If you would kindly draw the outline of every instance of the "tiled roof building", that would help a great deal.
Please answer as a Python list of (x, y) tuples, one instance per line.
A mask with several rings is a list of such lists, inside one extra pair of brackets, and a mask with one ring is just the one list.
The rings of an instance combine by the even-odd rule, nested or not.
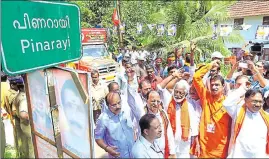
[(231, 18), (238, 18), (250, 16), (267, 15), (269, 15), (269, 1), (249, 1), (243, 0), (245, 1), (239, 1), (234, 4), (234, 5), (229, 8), (229, 13)]

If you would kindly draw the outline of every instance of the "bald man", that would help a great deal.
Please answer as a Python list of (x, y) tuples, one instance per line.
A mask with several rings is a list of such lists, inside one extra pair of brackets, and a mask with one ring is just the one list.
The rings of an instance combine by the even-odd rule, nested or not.
[(109, 154), (109, 158), (113, 158), (117, 157), (122, 158), (132, 158), (132, 156), (131, 151), (134, 144), (134, 136), (133, 125), (130, 119), (122, 109), (122, 101), (119, 93), (117, 92), (109, 92), (106, 97), (105, 100), (108, 109), (105, 109), (104, 111), (99, 117), (97, 121), (95, 132), (95, 140), (97, 144)]

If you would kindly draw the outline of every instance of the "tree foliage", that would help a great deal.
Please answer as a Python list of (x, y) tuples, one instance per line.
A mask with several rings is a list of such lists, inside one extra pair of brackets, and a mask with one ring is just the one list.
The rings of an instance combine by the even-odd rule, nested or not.
[[(124, 40), (125, 46), (127, 45), (136, 46), (141, 44), (150, 50), (161, 50), (164, 52), (164, 56), (176, 48), (185, 46), (187, 51), (189, 50), (190, 42), (192, 41), (197, 43), (197, 54), (196, 59), (198, 60), (202, 57), (208, 57), (214, 50), (219, 51), (226, 55), (230, 54), (230, 51), (225, 47), (224, 42), (241, 43), (243, 39), (240, 35), (238, 31), (233, 31), (231, 35), (227, 37), (222, 37), (218, 36), (215, 40), (212, 39), (213, 31), (212, 26), (215, 24), (221, 24), (229, 18), (227, 8), (235, 2), (233, 1), (206, 1), (202, 0), (192, 1), (175, 1), (168, 0), (164, 1), (120, 1), (121, 21), (125, 23), (125, 29)], [(111, 30), (110, 42), (116, 49), (118, 46), (118, 39), (117, 34), (112, 34), (113, 27), (112, 18), (113, 9), (116, 7), (116, 1), (97, 0), (99, 1), (70, 1), (80, 6), (81, 10), (82, 27), (95, 27), (96, 25), (100, 25)], [(156, 36), (156, 30), (150, 31), (147, 26), (147, 24), (165, 24), (166, 26), (169, 24), (177, 24), (177, 34), (173, 37), (165, 35), (163, 36)], [(138, 35), (136, 29), (137, 23), (143, 24), (143, 33)]]

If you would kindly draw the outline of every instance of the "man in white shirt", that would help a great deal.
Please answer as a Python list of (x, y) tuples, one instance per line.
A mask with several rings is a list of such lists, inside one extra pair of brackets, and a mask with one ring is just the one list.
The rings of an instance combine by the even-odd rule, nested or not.
[(197, 108), (195, 112), (194, 108), (197, 107), (193, 105), (194, 101), (190, 102), (187, 97), (188, 92), (190, 87), (186, 80), (180, 80), (180, 81), (176, 83), (174, 89), (172, 93), (172, 98), (170, 98), (170, 102), (168, 106), (167, 112), (175, 138), (175, 142), (177, 158), (190, 158), (191, 138), (193, 136), (198, 136), (198, 130), (199, 122), (196, 121), (200, 119), (201, 109)]
[[(251, 89), (247, 90), (247, 84), (243, 83), (240, 87), (233, 92), (228, 95), (223, 104), (226, 109), (228, 113), (232, 118), (232, 130), (229, 148), (229, 153), (228, 158), (269, 158), (269, 147), (268, 142), (269, 138), (268, 134), (269, 124), (269, 117), (262, 108), (264, 102), (263, 100), (261, 91), (257, 89)], [(240, 102), (240, 97), (245, 96), (244, 102)]]
[(132, 154), (134, 158), (164, 158), (164, 155), (156, 141), (156, 139), (160, 138), (162, 134), (161, 124), (157, 117), (155, 115), (151, 114), (146, 114), (140, 119), (139, 124), (141, 131), (141, 135), (137, 141), (135, 143), (132, 149)]
[[(147, 104), (143, 109), (139, 108), (141, 107), (142, 99), (140, 98), (138, 93), (129, 89), (129, 97), (128, 102), (130, 106), (130, 107), (134, 107), (136, 110), (137, 117), (142, 116), (145, 114), (152, 114), (156, 115), (159, 120), (160, 120), (161, 126), (162, 131), (164, 132), (159, 139), (155, 140), (159, 145), (163, 153), (167, 157), (175, 157), (175, 151), (174, 138), (169, 120), (166, 113), (165, 112), (161, 107), (161, 101), (159, 93), (155, 91), (150, 91), (147, 96)], [(132, 99), (132, 101), (129, 100)]]
[(107, 88), (105, 84), (99, 80), (99, 72), (97, 70), (93, 70), (91, 73), (92, 82), (90, 87), (91, 89), (92, 99), (93, 107), (94, 121), (96, 124), (96, 121), (101, 113), (102, 108), (101, 107), (101, 101), (104, 99), (108, 92)]
[(196, 90), (194, 86), (192, 85), (191, 85), (187, 99), (189, 103), (193, 108), (194, 111), (191, 122), (194, 122), (190, 124), (193, 125), (192, 130), (192, 136), (191, 143), (195, 142), (198, 143), (199, 126), (200, 125), (201, 113), (202, 113), (201, 102)]

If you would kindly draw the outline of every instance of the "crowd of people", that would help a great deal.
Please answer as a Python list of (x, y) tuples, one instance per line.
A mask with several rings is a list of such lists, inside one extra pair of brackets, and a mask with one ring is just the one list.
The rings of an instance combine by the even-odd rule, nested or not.
[[(184, 48), (169, 53), (166, 62), (156, 54), (150, 58), (146, 58), (150, 54), (146, 51), (122, 51), (121, 67), (114, 82), (107, 85), (99, 79), (99, 73), (96, 69), (91, 72), (91, 81), (90, 91), (92, 99), (93, 115), (95, 126), (94, 134), (95, 142), (113, 158), (233, 158), (269, 158), (269, 81), (269, 62), (256, 60), (255, 54), (243, 49), (239, 51), (240, 56), (237, 56), (237, 63), (233, 65), (225, 77), (220, 71), (225, 57), (218, 51), (211, 53), (211, 63), (194, 63), (196, 45), (192, 43), (190, 52), (185, 52)], [(15, 146), (19, 151), (17, 156), (29, 158), (34, 157), (26, 98), (22, 77), (8, 77), (1, 72), (1, 99), (2, 117), (8, 114), (14, 127)]]
[(211, 62), (198, 64), (193, 61), (196, 47), (193, 43), (189, 52), (184, 53), (184, 48), (168, 54), (167, 65), (163, 66), (163, 59), (159, 57), (149, 63), (145, 59), (142, 51), (136, 55), (129, 54), (123, 55), (121, 71), (117, 75), (117, 79), (106, 86), (100, 83), (98, 71), (92, 72), (92, 93), (99, 95), (94, 107), (100, 107), (100, 112), (94, 115), (96, 123), (94, 134), (96, 143), (109, 154), (109, 157), (118, 158), (228, 158), (269, 158), (269, 152), (269, 90), (268, 76), (269, 70), (269, 63), (265, 61), (257, 61), (255, 55), (244, 49), (240, 50), (241, 56), (237, 56), (237, 63), (233, 65), (227, 76), (223, 76), (220, 70), (223, 65), (224, 57), (221, 53), (216, 51), (211, 54)]

